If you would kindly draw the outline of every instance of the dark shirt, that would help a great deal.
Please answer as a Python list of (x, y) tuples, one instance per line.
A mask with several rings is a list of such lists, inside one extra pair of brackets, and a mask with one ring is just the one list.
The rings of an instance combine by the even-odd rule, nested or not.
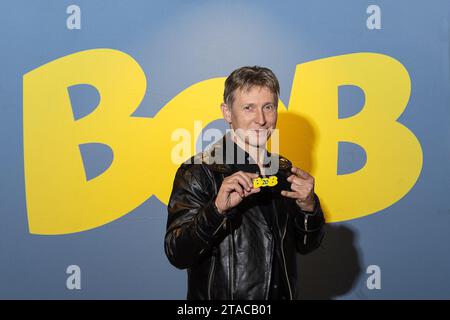
[[(281, 242), (280, 238), (273, 232), (274, 228), (273, 227), (276, 222), (274, 216), (275, 212), (272, 203), (274, 200), (275, 192), (262, 187), (260, 192), (252, 196), (255, 205), (259, 207), (266, 221), (274, 242), (274, 248), (272, 262), (272, 267), (271, 280), (269, 294), (269, 299), (273, 300), (282, 299), (286, 299), (289, 295), (283, 275), (282, 277), (283, 267), (283, 260), (279, 253), (281, 250), (280, 248)], [(232, 159), (223, 160), (234, 163), (232, 165), (236, 171), (239, 171), (255, 173), (260, 171), (259, 167), (251, 158), (249, 154), (228, 138), (226, 142), (234, 145), (234, 159), (230, 161)], [(239, 163), (239, 159), (245, 159), (245, 163)], [(281, 191), (277, 189), (278, 194)], [(266, 156), (270, 155), (268, 152)]]
[(269, 295), (269, 299), (274, 300), (285, 299), (289, 296), (288, 291), (284, 279), (281, 275), (283, 271), (283, 260), (279, 253), (281, 252), (281, 242), (278, 236), (273, 231), (273, 225), (276, 224), (274, 215), (275, 213), (272, 206), (273, 196), (271, 192), (266, 191), (266, 189), (262, 189), (262, 191), (257, 194), (256, 200), (260, 209), (263, 214), (268, 225), (273, 239), (274, 239), (274, 248), (272, 262), (272, 268), (270, 288)]

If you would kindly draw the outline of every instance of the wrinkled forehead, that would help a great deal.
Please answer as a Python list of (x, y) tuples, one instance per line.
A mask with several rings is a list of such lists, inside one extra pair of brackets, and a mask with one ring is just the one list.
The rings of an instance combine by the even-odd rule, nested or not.
[(233, 93), (233, 99), (234, 103), (238, 97), (242, 100), (245, 100), (249, 102), (260, 103), (272, 103), (277, 104), (278, 98), (274, 92), (270, 88), (266, 86), (257, 85), (253, 84), (246, 84), (246, 85), (236, 88)]

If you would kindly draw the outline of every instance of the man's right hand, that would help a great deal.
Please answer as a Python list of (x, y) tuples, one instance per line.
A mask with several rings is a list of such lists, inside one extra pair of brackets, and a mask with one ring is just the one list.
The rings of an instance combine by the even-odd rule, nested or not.
[(260, 191), (260, 188), (254, 188), (252, 179), (257, 178), (259, 175), (255, 173), (251, 173), (239, 171), (224, 179), (218, 192), (215, 202), (215, 204), (219, 212), (219, 213), (223, 214), (227, 211), (236, 206), (243, 201), (244, 198), (252, 194), (254, 194)]

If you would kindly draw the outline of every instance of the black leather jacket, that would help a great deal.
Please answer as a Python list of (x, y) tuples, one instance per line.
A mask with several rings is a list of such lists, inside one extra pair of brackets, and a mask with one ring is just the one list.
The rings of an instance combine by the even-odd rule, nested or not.
[[(279, 277), (287, 290), (286, 299), (299, 299), (297, 253), (306, 254), (319, 246), (323, 236), (324, 220), (318, 197), (315, 195), (316, 204), (314, 212), (304, 212), (296, 205), (294, 200), (283, 197), (277, 192), (268, 192), (264, 198), (268, 199), (274, 219), (272, 223), (268, 223), (258, 203), (254, 201), (256, 194), (244, 199), (240, 204), (224, 215), (219, 214), (214, 204), (217, 193), (224, 178), (238, 171), (257, 172), (260, 168), (255, 164), (239, 165), (232, 163), (219, 164), (215, 161), (211, 162), (209, 156), (222, 147), (223, 139), (230, 144), (230, 139), (227, 135), (210, 149), (212, 153), (201, 153), (180, 166), (176, 174), (168, 207), (168, 218), (165, 239), (165, 252), (170, 262), (179, 269), (188, 269), (188, 299), (268, 299), (271, 283), (273, 261), (274, 257), (280, 257)], [(279, 156), (280, 172), (291, 162)], [(249, 155), (232, 142), (239, 152), (244, 152), (247, 160)]]

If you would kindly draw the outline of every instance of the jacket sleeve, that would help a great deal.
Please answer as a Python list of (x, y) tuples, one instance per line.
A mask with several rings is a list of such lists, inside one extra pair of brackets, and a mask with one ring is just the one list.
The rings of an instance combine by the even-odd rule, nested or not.
[(171, 195), (168, 206), (168, 217), (165, 238), (165, 252), (170, 262), (176, 267), (180, 269), (189, 268), (197, 263), (199, 259), (213, 244), (215, 239), (215, 235), (225, 221), (225, 216), (219, 213), (215, 205), (215, 196), (213, 193), (213, 181), (207, 178), (205, 170), (201, 164), (182, 164), (176, 174)]
[(318, 196), (314, 193), (315, 203), (315, 208), (313, 212), (302, 211), (301, 208), (296, 205), (294, 200), (291, 204), (294, 216), (294, 223), (296, 231), (297, 250), (302, 254), (306, 254), (311, 252), (318, 248), (320, 245), (324, 236), (324, 227), (325, 221)]

